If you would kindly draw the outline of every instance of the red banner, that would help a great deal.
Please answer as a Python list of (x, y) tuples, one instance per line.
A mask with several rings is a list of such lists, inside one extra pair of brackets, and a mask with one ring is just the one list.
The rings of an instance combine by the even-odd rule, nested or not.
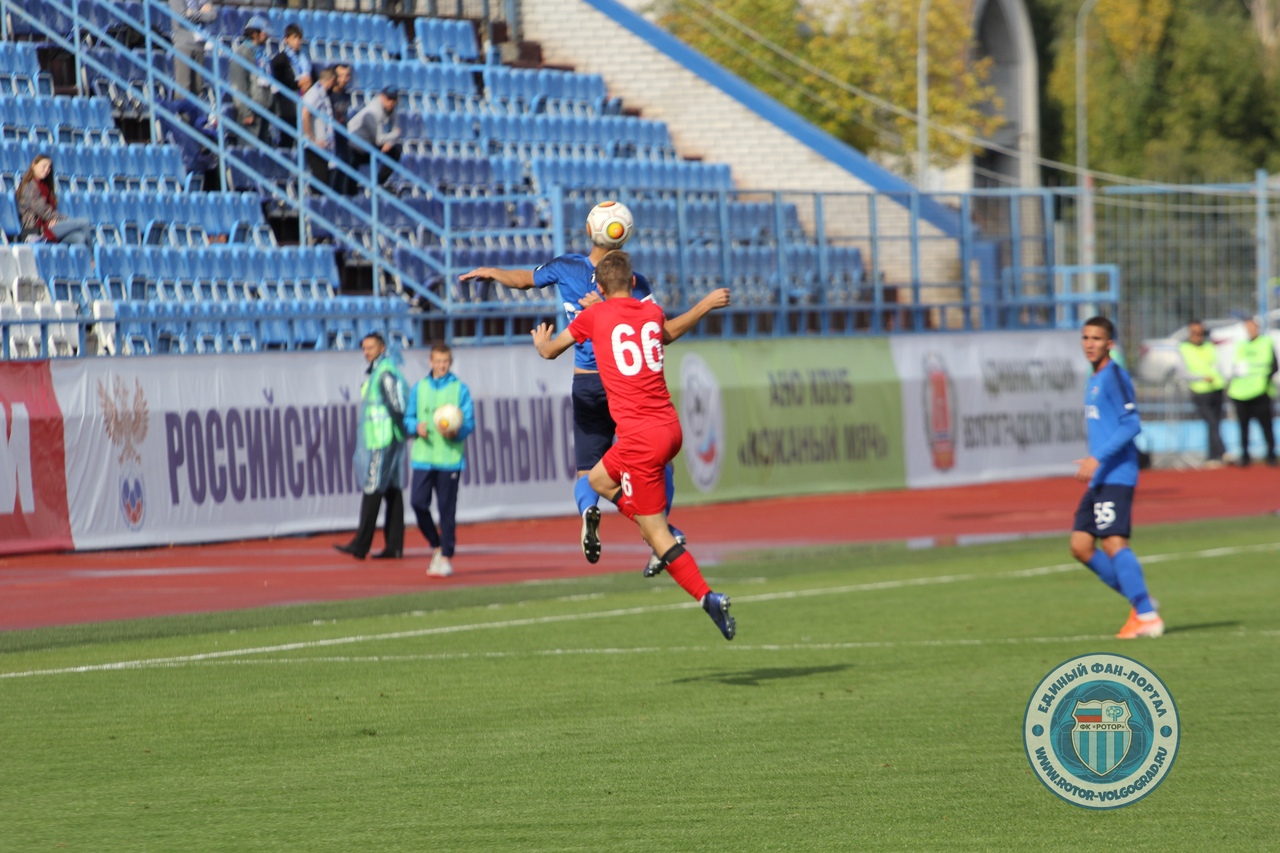
[(48, 361), (32, 362), (0, 362), (0, 554), (73, 549), (69, 520), (66, 481), (63, 418), (53, 389)]

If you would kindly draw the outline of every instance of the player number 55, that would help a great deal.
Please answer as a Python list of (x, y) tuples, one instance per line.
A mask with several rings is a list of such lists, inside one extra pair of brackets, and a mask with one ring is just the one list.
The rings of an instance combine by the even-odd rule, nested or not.
[(615, 361), (620, 372), (625, 376), (635, 376), (642, 370), (642, 363), (655, 373), (663, 369), (663, 354), (661, 328), (656, 322), (647, 322), (641, 327), (639, 344), (634, 339), (637, 333), (633, 327), (627, 324), (620, 324), (612, 330), (611, 341)]
[(1117, 515), (1114, 501), (1094, 502), (1095, 524), (1098, 529), (1103, 529), (1111, 525), (1116, 519)]

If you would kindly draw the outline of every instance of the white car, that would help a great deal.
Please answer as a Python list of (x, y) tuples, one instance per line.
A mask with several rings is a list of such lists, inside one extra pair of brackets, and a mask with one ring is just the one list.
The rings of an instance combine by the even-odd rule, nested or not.
[[(1188, 326), (1184, 325), (1167, 337), (1144, 340), (1141, 345), (1136, 368), (1133, 374), (1135, 380), (1152, 383), (1184, 382), (1186, 378), (1185, 366), (1178, 346), (1188, 340)], [(1209, 340), (1217, 347), (1218, 368), (1224, 377), (1229, 378), (1231, 374), (1231, 365), (1236, 343), (1246, 339), (1244, 320), (1236, 318), (1212, 318), (1203, 320)], [(1268, 333), (1280, 352), (1280, 308), (1269, 313)]]

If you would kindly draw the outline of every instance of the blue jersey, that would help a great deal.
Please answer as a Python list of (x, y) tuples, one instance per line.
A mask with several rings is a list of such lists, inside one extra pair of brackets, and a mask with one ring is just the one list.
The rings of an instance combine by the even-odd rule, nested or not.
[[(534, 286), (540, 288), (556, 285), (558, 289), (558, 296), (568, 324), (583, 310), (580, 301), (589, 293), (596, 292), (595, 267), (588, 257), (580, 254), (566, 253), (535, 269), (534, 274)], [(574, 367), (589, 370), (598, 370), (592, 343), (589, 339), (574, 346)], [(653, 301), (652, 291), (648, 281), (643, 275), (635, 274), (634, 296), (643, 301)]]
[(1100, 463), (1090, 482), (1090, 487), (1104, 484), (1136, 486), (1138, 478), (1138, 451), (1134, 440), (1141, 430), (1133, 386), (1128, 373), (1113, 360), (1088, 379), (1085, 392), (1085, 407), (1089, 454)]

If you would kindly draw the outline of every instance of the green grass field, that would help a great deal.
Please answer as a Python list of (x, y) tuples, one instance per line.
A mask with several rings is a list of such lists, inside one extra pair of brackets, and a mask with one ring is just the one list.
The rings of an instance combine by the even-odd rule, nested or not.
[[(645, 582), (637, 573), (353, 603), (0, 634), (0, 850), (186, 851), (687, 850), (1280, 850), (1280, 664), (1280, 524), (1263, 518), (1142, 529), (1135, 543), (1170, 630), (1160, 641), (1113, 641), (1128, 606), (1083, 569), (1067, 567), (1065, 537), (933, 550), (883, 546), (768, 555), (704, 569), (713, 587), (733, 595), (739, 638), (729, 644), (668, 578)], [(1172, 692), (1184, 725), (1176, 765), (1160, 788), (1131, 807), (1093, 813), (1058, 800), (1031, 774), (1020, 735), (1030, 691), (1054, 665), (1083, 652), (1109, 650), (1136, 657), (1157, 672)]]

